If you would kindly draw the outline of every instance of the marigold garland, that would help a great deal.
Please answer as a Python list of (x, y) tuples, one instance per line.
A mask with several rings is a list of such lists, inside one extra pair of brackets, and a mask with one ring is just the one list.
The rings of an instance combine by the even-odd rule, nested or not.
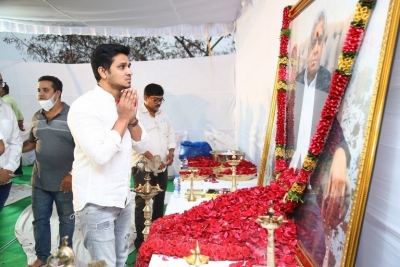
[[(287, 72), (288, 66), (288, 61), (280, 59), (288, 57), (288, 46), (290, 34), (289, 26), (290, 22), (288, 11), (284, 13), (281, 34), (280, 54), (278, 80), (276, 86), (278, 91), (277, 102), (276, 138), (275, 139), (279, 153), (276, 153), (275, 166), (275, 173), (283, 185), (288, 186), (288, 191), (285, 197), (288, 206), (287, 211), (292, 212), (297, 202), (300, 201), (310, 177), (317, 165), (318, 160), (325, 145), (328, 134), (331, 129), (333, 123), (343, 96), (351, 76), (351, 72), (355, 62), (356, 55), (360, 47), (365, 31), (366, 25), (370, 17), (372, 8), (373, 8), (377, 0), (361, 0), (357, 3), (353, 19), (345, 39), (342, 50), (338, 60), (338, 66), (332, 76), (330, 88), (325, 104), (321, 112), (321, 116), (315, 133), (311, 140), (307, 155), (299, 172), (295, 174), (293, 169), (288, 169), (288, 165), (294, 152), (293, 113), (293, 108), (286, 109), (288, 103), (290, 108), (294, 106), (294, 95), (291, 91), (295, 90), (293, 75), (291, 72), (288, 79), (282, 75)], [(291, 140), (285, 140), (288, 132)], [(298, 64), (294, 59), (292, 64)], [(284, 120), (289, 115), (288, 122)], [(334, 151), (328, 151), (333, 155)], [(282, 156), (285, 155), (286, 159)]]

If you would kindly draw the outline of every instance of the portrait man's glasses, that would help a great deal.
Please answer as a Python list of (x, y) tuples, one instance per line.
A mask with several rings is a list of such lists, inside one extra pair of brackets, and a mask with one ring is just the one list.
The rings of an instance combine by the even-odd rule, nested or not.
[(157, 103), (161, 103), (165, 101), (166, 100), (162, 97), (160, 98), (156, 97), (152, 97), (150, 98), (154, 101), (153, 102)]
[(0, 82), (0, 86), (2, 86), (3, 87), (6, 83), (7, 82), (1, 81)]
[(323, 40), (323, 35), (318, 36), (320, 37), (314, 38), (313, 37), (310, 47), (312, 50), (318, 42), (318, 45), (321, 45)]

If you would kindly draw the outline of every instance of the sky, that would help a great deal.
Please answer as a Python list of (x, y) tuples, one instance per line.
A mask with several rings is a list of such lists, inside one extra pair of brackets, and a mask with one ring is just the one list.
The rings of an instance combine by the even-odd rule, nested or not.
[[(19, 51), (15, 49), (14, 44), (7, 44), (3, 42), (3, 38), (8, 36), (12, 34), (10, 33), (0, 32), (0, 60), (24, 61), (32, 61), (32, 60), (25, 56), (21, 55)], [(17, 34), (13, 33), (17, 36), (21, 38), (30, 38), (31, 36), (32, 35), (24, 34)]]

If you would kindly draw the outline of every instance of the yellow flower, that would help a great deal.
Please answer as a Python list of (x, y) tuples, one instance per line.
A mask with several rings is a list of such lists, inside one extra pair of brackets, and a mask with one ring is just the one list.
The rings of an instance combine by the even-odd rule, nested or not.
[(288, 58), (286, 57), (282, 57), (281, 59), (280, 57), (278, 63), (281, 64), (287, 64), (288, 62)]
[(286, 158), (292, 158), (294, 154), (294, 150), (292, 149), (287, 149), (286, 152)]
[(343, 54), (340, 54), (338, 62), (338, 69), (346, 73), (350, 73), (350, 71), (352, 67), (354, 60), (353, 58), (349, 57), (344, 57)]
[(354, 14), (353, 21), (358, 22), (356, 23), (361, 23), (365, 24), (369, 18), (371, 11), (367, 6), (362, 7), (358, 2), (355, 13)]
[(276, 147), (275, 152), (275, 156), (278, 157), (283, 157), (285, 153), (284, 154), (284, 149), (280, 147)]
[(308, 171), (310, 171), (314, 169), (316, 165), (316, 161), (312, 158), (308, 156), (305, 159), (303, 164), (303, 168), (307, 170)]
[(291, 188), (292, 191), (298, 193), (298, 194), (302, 194), (303, 193), (306, 186), (305, 184), (301, 185), (303, 184), (298, 184), (297, 182), (293, 184)]
[(277, 89), (277, 90), (284, 89), (286, 90), (286, 83), (282, 82), (283, 81), (278, 81), (276, 85)]
[(290, 83), (287, 87), (288, 90), (294, 90), (296, 85), (295, 83)]

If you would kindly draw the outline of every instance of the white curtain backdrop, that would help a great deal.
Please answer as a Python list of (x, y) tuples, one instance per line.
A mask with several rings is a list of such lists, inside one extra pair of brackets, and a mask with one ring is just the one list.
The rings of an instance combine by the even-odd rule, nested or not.
[(277, 62), (277, 56), (279, 52), (279, 37), (282, 20), (282, 12), (284, 7), (295, 3), (296, 1), (285, 0), (279, 1), (253, 0), (251, 8), (244, 9), (241, 15), (237, 21), (237, 31), (235, 35), (236, 57), (236, 84), (237, 96), (235, 112), (235, 117), (238, 145), (240, 150), (246, 151), (246, 156), (259, 166), (263, 150), (275, 78)]
[[(208, 124), (234, 137), (234, 120), (235, 96), (234, 75), (235, 55), (202, 58), (139, 62), (132, 62), (132, 87), (137, 89), (143, 103), (143, 91), (145, 86), (150, 83), (160, 84), (165, 90), (165, 101), (161, 108), (166, 111), (171, 118), (175, 132), (187, 131), (189, 140), (194, 141), (204, 141), (204, 127)], [(94, 88), (96, 82), (89, 64), (75, 64), (75, 65), (0, 61), (0, 72), (10, 88), (10, 95), (15, 98), (25, 118), (25, 122), (29, 124), (32, 116), (40, 107), (37, 101), (37, 79), (43, 75), (50, 75), (57, 76), (63, 83), (62, 100), (68, 104), (72, 103), (77, 97)]]

